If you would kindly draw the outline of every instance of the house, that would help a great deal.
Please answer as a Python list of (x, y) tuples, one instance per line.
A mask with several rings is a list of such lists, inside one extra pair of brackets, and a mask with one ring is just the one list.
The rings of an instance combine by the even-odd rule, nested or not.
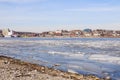
[(62, 36), (65, 37), (70, 37), (70, 32), (66, 30), (62, 30)]
[(79, 37), (83, 35), (83, 32), (80, 30), (73, 30), (69, 32), (71, 33), (70, 36), (73, 37)]
[(115, 31), (117, 37), (118, 35), (120, 38), (120, 31)]
[(62, 30), (58, 30), (56, 31), (55, 32), (55, 36), (62, 36)]
[(92, 32), (94, 37), (97, 37), (101, 36), (101, 32), (97, 31), (98, 30), (93, 30)]
[(85, 29), (84, 28), (83, 33), (85, 37), (90, 37), (94, 34), (92, 34), (92, 30), (90, 29)]

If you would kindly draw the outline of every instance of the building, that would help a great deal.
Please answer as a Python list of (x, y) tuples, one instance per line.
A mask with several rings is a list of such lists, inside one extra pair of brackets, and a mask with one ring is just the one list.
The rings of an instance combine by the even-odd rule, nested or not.
[(93, 34), (91, 29), (84, 29), (83, 32), (84, 36), (87, 37), (91, 37)]
[(73, 37), (78, 37), (83, 36), (83, 32), (80, 30), (74, 30), (70, 31), (70, 36)]
[(56, 31), (55, 32), (55, 36), (62, 36), (62, 30), (58, 30)]
[(3, 37), (2, 32), (2, 30), (0, 30), (0, 37)]
[(101, 32), (97, 31), (98, 30), (93, 30), (92, 32), (94, 37), (97, 37), (101, 36)]
[(5, 37), (12, 37), (13, 33), (13, 31), (8, 28), (9, 29), (3, 29), (2, 31), (2, 35)]
[(64, 30), (62, 30), (62, 36), (65, 37), (70, 37), (70, 31)]
[(116, 36), (120, 37), (120, 31), (115, 31), (116, 35)]

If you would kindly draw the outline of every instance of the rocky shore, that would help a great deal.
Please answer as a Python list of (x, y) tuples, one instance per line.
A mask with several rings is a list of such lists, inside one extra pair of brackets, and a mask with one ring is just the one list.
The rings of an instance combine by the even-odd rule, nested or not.
[(67, 72), (62, 71), (53, 69), (54, 68), (50, 68), (43, 66), (41, 66), (39, 65), (26, 62), (16, 59), (4, 56), (0, 56), (0, 80), (108, 80), (106, 79), (101, 79), (93, 75), (86, 75), (78, 74)]

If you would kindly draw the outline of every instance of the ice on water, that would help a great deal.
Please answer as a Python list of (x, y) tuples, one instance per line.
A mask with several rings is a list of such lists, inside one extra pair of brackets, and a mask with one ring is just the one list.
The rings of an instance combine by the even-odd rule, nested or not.
[(117, 80), (118, 79), (120, 78), (120, 39), (118, 38), (61, 38), (63, 39), (57, 38), (0, 38), (0, 55), (5, 55), (28, 61), (35, 63), (36, 63), (51, 67), (55, 64), (60, 64), (60, 66), (56, 68), (71, 72), (75, 73), (90, 74), (94, 74), (99, 76), (102, 77), (106, 74), (111, 76), (112, 77)]

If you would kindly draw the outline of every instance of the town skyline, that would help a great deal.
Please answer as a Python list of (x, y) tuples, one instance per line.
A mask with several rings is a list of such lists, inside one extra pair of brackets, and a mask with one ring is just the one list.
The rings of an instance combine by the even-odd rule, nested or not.
[(79, 37), (83, 38), (81, 37), (85, 38), (83, 37), (98, 38), (120, 38), (120, 30), (112, 30), (98, 29), (94, 30), (90, 29), (79, 30), (81, 29), (75, 30), (61, 30), (49, 31), (45, 31), (40, 33), (32, 32), (28, 32), (20, 31), (12, 30), (8, 28), (9, 29), (4, 29), (0, 30), (0, 37), (47, 37), (47, 38), (51, 37), (51, 38), (55, 37), (59, 38), (70, 37)]
[[(58, 28), (52, 29), (48, 28), (47, 30), (47, 28), (43, 30), (42, 31), (39, 27), (39, 30), (37, 27), (37, 30), (33, 30), (30, 28), (26, 30), (27, 29), (19, 29), (18, 27), (18, 29), (10, 27), (1, 27), (0, 30), (7, 29), (14, 30), (12, 31), (16, 30), (14, 31), (27, 32), (31, 32), (40, 33), (50, 31), (64, 30), (70, 31), (73, 30), (82, 30), (86, 29), (97, 30), (98, 29), (103, 30), (107, 30), (120, 31), (120, 29), (117, 29), (113, 27), (114, 28), (101, 28), (97, 27), (99, 28), (95, 27), (97, 28), (84, 27), (80, 28), (82, 27), (70, 28), (72, 29), (68, 28), (69, 29), (65, 28)], [(31, 29), (31, 30), (30, 31), (30, 29)]]
[[(76, 26), (77, 25), (73, 26), (59, 26), (56, 28), (55, 29), (53, 25), (53, 27), (49, 26), (43, 26), (42, 28), (40, 27), (35, 27), (35, 25), (33, 29), (33, 27), (29, 27), (25, 29), (26, 28), (17, 27), (17, 28), (13, 26), (4, 27), (6, 26), (2, 27), (0, 27), (0, 29), (7, 29), (7, 28), (18, 31), (29, 32), (34, 32), (39, 33), (47, 31), (51, 31), (62, 30), (69, 30), (67, 31), (72, 30), (79, 30), (90, 29), (94, 30), (98, 29), (109, 30), (120, 30), (120, 26), (119, 28), (120, 25), (112, 24), (114, 25), (100, 25), (102, 26), (98, 25), (99, 26), (95, 25), (87, 26), (86, 25)], [(106, 27), (101, 27), (103, 26), (108, 26)], [(111, 27), (110, 28), (110, 26), (111, 26)], [(112, 26), (113, 26), (113, 27), (112, 28)]]
[(71, 30), (76, 29), (83, 29), (87, 28), (94, 29), (103, 29), (116, 30), (120, 30), (120, 14), (120, 0), (79, 0), (0, 0), (0, 11), (1, 9), (0, 18), (0, 28), (10, 28), (18, 31), (22, 31), (39, 32), (56, 30), (65, 29)]

